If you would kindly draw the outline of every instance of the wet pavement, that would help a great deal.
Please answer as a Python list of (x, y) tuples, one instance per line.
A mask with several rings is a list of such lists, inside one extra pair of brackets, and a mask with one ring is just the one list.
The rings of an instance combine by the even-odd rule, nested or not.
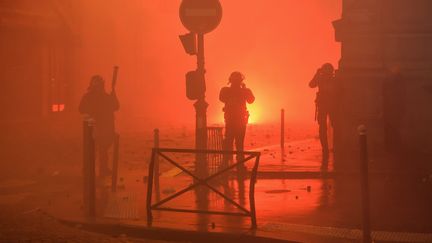
[[(251, 148), (251, 150), (258, 151), (262, 154), (259, 170), (259, 172), (321, 172), (322, 159), (321, 152), (321, 148), (318, 140), (313, 138), (290, 142), (285, 144), (284, 149), (279, 145), (274, 145), (257, 148)], [(333, 169), (333, 158), (330, 156), (327, 169), (331, 172)]]
[[(56, 196), (56, 202), (46, 207), (47, 212), (61, 219), (82, 224), (91, 223), (105, 226), (120, 225), (130, 230), (137, 227), (143, 230), (165, 229), (186, 232), (214, 233), (292, 241), (307, 242), (349, 242), (361, 239), (361, 203), (359, 177), (355, 174), (334, 174), (331, 159), (327, 172), (322, 173), (319, 144), (317, 139), (307, 139), (287, 143), (283, 152), (279, 145), (257, 148), (262, 154), (255, 191), (256, 212), (258, 226), (257, 230), (251, 230), (251, 220), (247, 217), (198, 214), (179, 212), (153, 211), (153, 225), (149, 227), (146, 213), (147, 169), (133, 169), (122, 167), (120, 174), (119, 190), (115, 193), (110, 192), (110, 178), (98, 179), (98, 218), (90, 221), (83, 217), (82, 197), (80, 191)], [(370, 178), (371, 192), (371, 219), (374, 238), (379, 242), (432, 242), (432, 208), (432, 176), (423, 176), (404, 174), (375, 174)], [(163, 207), (184, 210), (207, 210), (239, 213), (239, 209), (216, 193), (202, 188), (198, 190), (193, 189), (166, 203)], [(194, 182), (192, 178), (160, 157), (160, 188), (153, 193), (153, 204), (180, 191)], [(216, 180), (209, 182), (212, 186), (246, 209), (250, 209), (249, 193), (250, 181), (248, 177), (240, 177), (234, 172), (223, 180)], [(167, 155), (188, 169), (193, 170), (193, 159), (190, 155), (172, 154)], [(252, 161), (247, 164), (248, 169), (253, 165)], [(269, 180), (268, 173), (273, 173)]]

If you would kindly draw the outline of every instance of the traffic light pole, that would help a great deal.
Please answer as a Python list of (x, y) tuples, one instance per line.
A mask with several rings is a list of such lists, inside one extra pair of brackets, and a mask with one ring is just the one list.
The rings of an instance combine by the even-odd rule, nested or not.
[[(203, 150), (207, 149), (207, 119), (206, 115), (208, 104), (205, 100), (205, 90), (194, 104), (195, 109), (196, 113), (196, 133), (195, 146), (197, 150)], [(197, 71), (205, 84), (205, 68), (204, 45), (204, 34), (197, 34), (197, 43), (198, 47), (197, 54)], [(202, 178), (207, 177), (207, 171), (206, 154), (196, 154), (196, 162), (195, 166), (196, 170), (196, 174)]]

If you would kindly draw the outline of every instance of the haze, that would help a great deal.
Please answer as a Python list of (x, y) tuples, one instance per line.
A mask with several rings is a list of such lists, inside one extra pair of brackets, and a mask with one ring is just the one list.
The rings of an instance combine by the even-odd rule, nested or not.
[[(314, 101), (314, 92), (307, 87), (307, 83), (321, 64), (325, 62), (331, 62), (336, 65), (339, 57), (339, 44), (335, 42), (331, 22), (341, 16), (341, 2), (336, 0), (311, 0), (305, 1), (283, 0), (259, 1), (221, 1), (224, 13), (220, 26), (213, 32), (205, 36), (206, 74), (207, 82), (208, 124), (223, 123), (222, 105), (217, 99), (220, 88), (226, 84), (229, 74), (236, 70), (243, 72), (246, 77), (245, 83), (256, 93), (257, 102), (249, 108), (251, 112), (251, 123), (277, 121), (279, 109), (285, 108), (288, 120), (313, 122)], [(188, 32), (181, 24), (178, 15), (178, 8), (180, 1), (167, 0), (151, 1), (134, 0), (128, 1), (82, 1), (78, 13), (84, 21), (74, 26), (81, 36), (81, 45), (78, 49), (79, 71), (76, 101), (87, 87), (91, 75), (98, 73), (110, 80), (113, 65), (120, 65), (118, 93), (123, 108), (118, 115), (118, 123), (139, 125), (133, 121), (149, 123), (194, 123), (194, 110), (192, 104), (185, 96), (185, 73), (196, 68), (196, 58), (185, 53), (177, 36)]]

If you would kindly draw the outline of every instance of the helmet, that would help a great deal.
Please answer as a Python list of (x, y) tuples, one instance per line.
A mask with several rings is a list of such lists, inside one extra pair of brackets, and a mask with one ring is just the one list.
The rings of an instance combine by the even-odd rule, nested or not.
[(99, 90), (104, 88), (104, 84), (105, 82), (101, 75), (94, 75), (91, 79), (90, 84), (88, 88), (89, 92), (91, 90)]
[(321, 70), (326, 73), (331, 74), (333, 74), (334, 70), (334, 68), (332, 64), (330, 63), (326, 63), (322, 65)]
[(245, 78), (243, 74), (241, 72), (235, 71), (236, 72), (232, 72), (229, 78), (229, 83), (241, 83)]

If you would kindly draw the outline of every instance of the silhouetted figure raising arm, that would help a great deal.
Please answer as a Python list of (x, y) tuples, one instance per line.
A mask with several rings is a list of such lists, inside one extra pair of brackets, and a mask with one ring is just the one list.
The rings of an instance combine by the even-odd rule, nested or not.
[(311, 88), (315, 88), (318, 87), (319, 81), (322, 75), (322, 70), (320, 69), (322, 68), (318, 69), (316, 73), (312, 79), (309, 83), (309, 87)]
[(319, 125), (319, 135), (322, 148), (322, 155), (323, 160), (322, 169), (326, 171), (329, 157), (329, 149), (327, 132), (327, 121), (329, 118), (332, 125), (335, 108), (335, 88), (334, 67), (329, 63), (325, 63), (322, 67), (318, 69), (311, 81), (309, 83), (310, 88), (318, 88), (318, 90), (315, 101), (316, 105), (316, 111), (315, 118)]
[(108, 166), (108, 151), (114, 139), (115, 131), (114, 112), (118, 110), (120, 106), (115, 91), (110, 94), (105, 92), (104, 81), (102, 77), (98, 75), (92, 77), (87, 91), (82, 98), (79, 107), (80, 113), (85, 114), (92, 118), (95, 122), (94, 136), (99, 154), (99, 160), (100, 164), (99, 167), (100, 175), (109, 175), (111, 172)]
[[(244, 77), (240, 72), (234, 72), (230, 75), (229, 82), (230, 86), (222, 88), (220, 92), (219, 98), (225, 105), (223, 109), (225, 121), (225, 127), (224, 150), (232, 151), (233, 145), (235, 141), (236, 151), (244, 151), (244, 141), (247, 123), (248, 123), (249, 113), (246, 104), (250, 104), (254, 102), (255, 98), (251, 90), (247, 88), (245, 84), (243, 83)], [(241, 161), (245, 158), (242, 153), (237, 153), (237, 161)], [(224, 167), (228, 165), (228, 156), (224, 155), (223, 163)], [(239, 172), (244, 172), (246, 169), (244, 165), (237, 168)]]
[(252, 104), (255, 100), (255, 98), (251, 90), (247, 88), (243, 83), (238, 91), (234, 86), (233, 90), (232, 87), (226, 87), (222, 88), (219, 97), (220, 101), (224, 103), (236, 102), (237, 98), (241, 104), (241, 100), (245, 100), (248, 104)]

